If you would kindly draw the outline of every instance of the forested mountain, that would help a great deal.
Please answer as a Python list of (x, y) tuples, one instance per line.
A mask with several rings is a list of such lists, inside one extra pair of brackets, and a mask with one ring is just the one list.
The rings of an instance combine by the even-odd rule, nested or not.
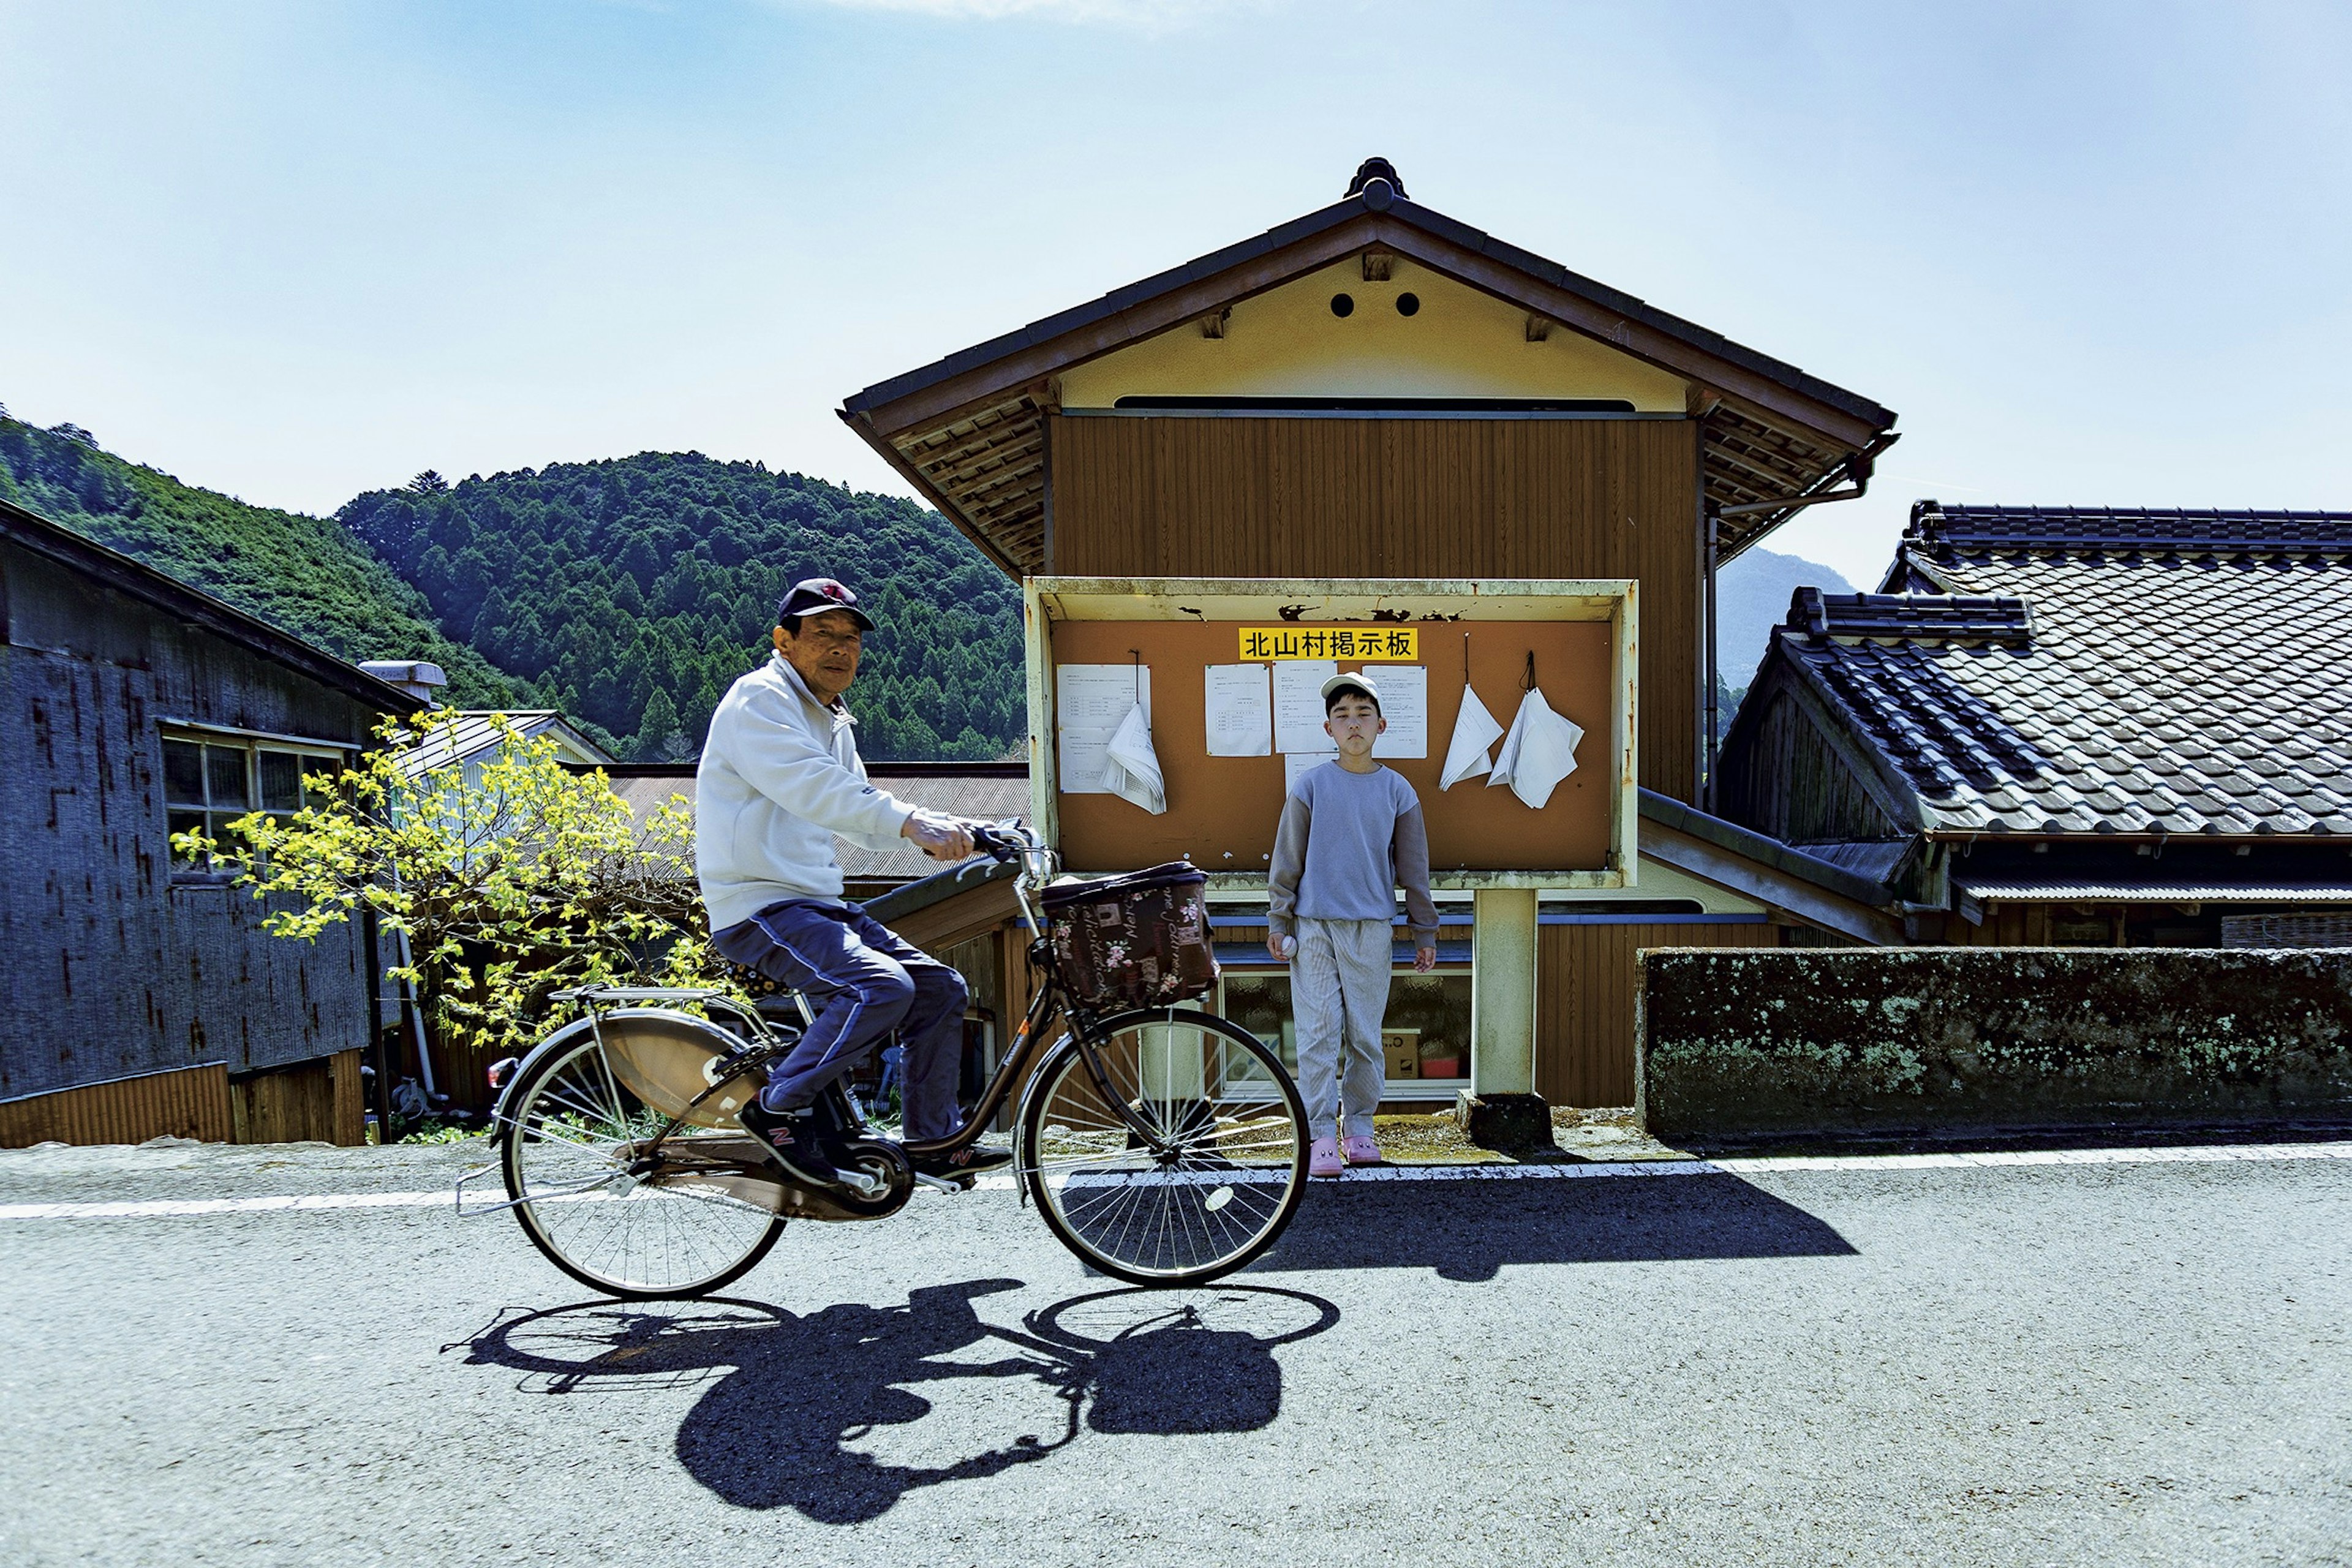
[(764, 654), (776, 601), (793, 580), (821, 574), (843, 578), (877, 621), (853, 697), (864, 755), (877, 759), (992, 759), (1014, 752), (1025, 727), (1019, 590), (943, 519), (916, 503), (698, 454), (649, 454), (501, 474), (450, 485), (427, 473), (404, 489), (367, 492), (340, 510), (342, 525), (424, 594), (445, 630), (555, 697), (565, 711), (620, 738), (626, 754), (649, 760), (692, 755), (726, 687)]
[(332, 521), (256, 506), (196, 488), (100, 450), (89, 432), (67, 424), (47, 432), (0, 414), (0, 495), (354, 662), (383, 658), (425, 658), (442, 665), (450, 678), (449, 700), (467, 707), (523, 706), (535, 700), (522, 686), (440, 632), (424, 596)]

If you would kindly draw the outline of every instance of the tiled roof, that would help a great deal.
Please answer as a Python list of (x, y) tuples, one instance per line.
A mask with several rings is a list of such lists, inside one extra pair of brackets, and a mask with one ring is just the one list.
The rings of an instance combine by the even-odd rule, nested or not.
[(2343, 879), (2308, 882), (2235, 884), (2176, 879), (2135, 880), (2065, 879), (2044, 880), (2004, 877), (1997, 879), (1965, 879), (1955, 883), (1962, 893), (1986, 901), (2070, 903), (2090, 901), (2141, 902), (2292, 903), (2352, 902), (2352, 882)]
[[(2352, 835), (2352, 513), (1940, 508), (1929, 501), (1917, 508), (1888, 584), (1938, 593), (1800, 598), (1775, 641), (1810, 683), (1917, 794), (1927, 830), (2032, 834)], [(1981, 636), (1993, 601), (2023, 602), (2027, 635)]]
[(2352, 552), (2352, 512), (1945, 506), (1930, 500), (1916, 504), (1906, 542), (1931, 552), (2032, 550), (2156, 552), (2164, 553)]

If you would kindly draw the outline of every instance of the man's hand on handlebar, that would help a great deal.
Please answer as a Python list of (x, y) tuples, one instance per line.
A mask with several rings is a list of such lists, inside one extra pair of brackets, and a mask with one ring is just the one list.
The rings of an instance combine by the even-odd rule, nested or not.
[(905, 821), (900, 833), (933, 859), (950, 863), (962, 860), (973, 853), (972, 825), (961, 819), (919, 809)]

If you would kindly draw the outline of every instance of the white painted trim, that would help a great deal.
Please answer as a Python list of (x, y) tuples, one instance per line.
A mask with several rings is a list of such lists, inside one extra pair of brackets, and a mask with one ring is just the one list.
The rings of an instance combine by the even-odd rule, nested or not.
[[(1391, 1165), (1349, 1172), (1341, 1182), (1425, 1182), (1660, 1177), (2058, 1166), (2131, 1166), (2180, 1163), (2281, 1163), (2352, 1159), (2352, 1141), (2335, 1142), (1860, 1155), (1727, 1157), (1714, 1160), (1668, 1159), (1549, 1164)], [(181, 1200), (0, 1204), (0, 1220), (187, 1217), (220, 1215), (404, 1208), (455, 1207), (451, 1192), (440, 1191)], [(980, 1177), (978, 1188), (1012, 1191), (1013, 1176)]]

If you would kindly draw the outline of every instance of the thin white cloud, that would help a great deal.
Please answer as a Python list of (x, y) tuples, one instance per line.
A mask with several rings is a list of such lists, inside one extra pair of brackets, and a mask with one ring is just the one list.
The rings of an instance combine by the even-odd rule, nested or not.
[(1085, 25), (1104, 25), (1156, 32), (1171, 31), (1211, 14), (1236, 9), (1248, 0), (814, 0), (838, 9), (893, 13), (955, 21), (992, 21), (1031, 19)]

